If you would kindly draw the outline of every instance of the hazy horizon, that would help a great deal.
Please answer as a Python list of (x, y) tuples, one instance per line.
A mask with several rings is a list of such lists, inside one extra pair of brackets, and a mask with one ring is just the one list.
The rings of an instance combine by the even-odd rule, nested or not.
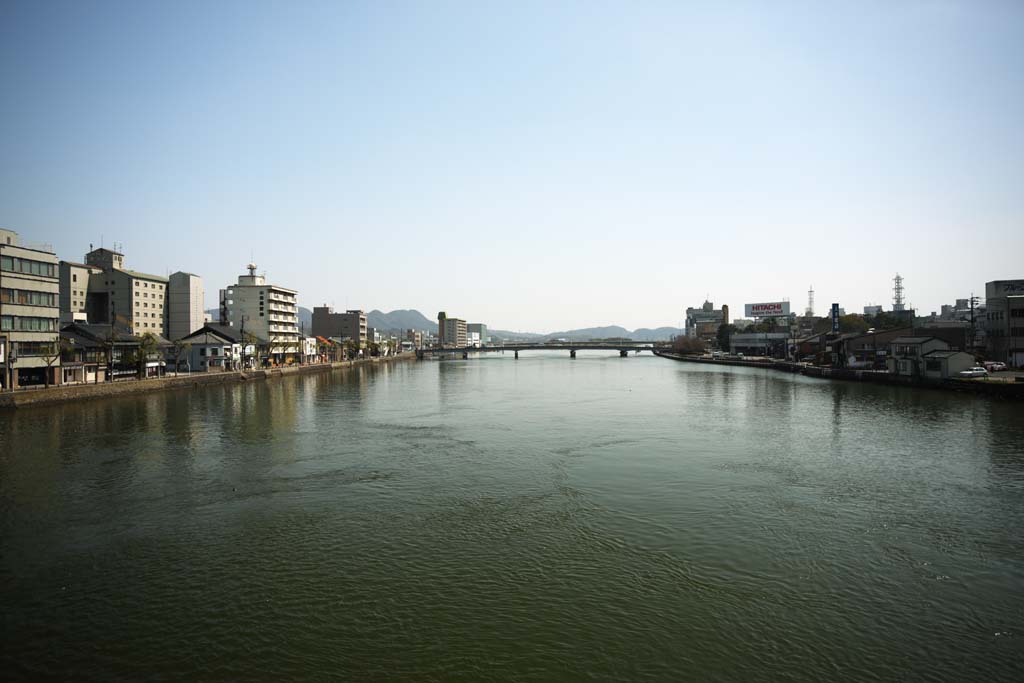
[(983, 295), (985, 281), (1024, 277), (1024, 2), (814, 3), (404, 3), (395, 5), (326, 3), (5, 3), (0, 10), (0, 81), (6, 101), (0, 135), (0, 224), (30, 242), (51, 242), (61, 259), (79, 261), (90, 245), (121, 243), (128, 268), (158, 274), (184, 270), (203, 276), (208, 308), (252, 259), (273, 283), (296, 289), (302, 306), (421, 311), (429, 318), (439, 310), (501, 330), (547, 332), (612, 324), (628, 328), (681, 326), (685, 309), (709, 299), (741, 316), (744, 303), (789, 299), (799, 313), (813, 284), (818, 316), (835, 300), (850, 313), (872, 303), (891, 308), (893, 275), (904, 276), (907, 301), (924, 315), (969, 294)]

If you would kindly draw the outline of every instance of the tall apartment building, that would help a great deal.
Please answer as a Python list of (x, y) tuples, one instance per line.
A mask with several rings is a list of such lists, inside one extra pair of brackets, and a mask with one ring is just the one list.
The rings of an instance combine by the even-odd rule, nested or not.
[(438, 312), (438, 336), (439, 342), (442, 347), (452, 346), (461, 348), (467, 346), (467, 324), (465, 320), (447, 317), (446, 312)]
[(249, 275), (239, 275), (237, 284), (219, 291), (221, 324), (227, 324), (241, 333), (252, 334), (260, 341), (260, 345), (268, 348), (272, 361), (281, 362), (298, 358), (301, 353), (298, 324), (297, 291), (267, 283), (265, 275), (256, 275), (256, 264), (248, 264)]
[(92, 276), (101, 273), (103, 269), (86, 264), (66, 261), (61, 260), (59, 264), (59, 301), (60, 321), (61, 325), (77, 322), (83, 323), (88, 322), (87, 303), (87, 296)]
[(1014, 280), (993, 281), (986, 283), (986, 297), (983, 322), (988, 356), (993, 360), (1002, 361), (1014, 367), (1024, 367), (1024, 278)]
[(49, 246), (21, 246), (16, 232), (0, 229), (0, 369), (0, 381), (5, 389), (22, 386), (59, 383), (60, 363), (57, 353), (59, 334), (59, 260)]
[[(166, 303), (168, 278), (125, 269), (123, 253), (105, 248), (92, 249), (85, 257), (85, 264), (76, 264), (76, 269), (69, 268), (69, 275), (81, 274), (83, 268), (91, 268), (86, 298), (85, 312), (89, 323), (116, 324), (125, 328), (135, 335), (150, 333), (166, 337)], [(64, 284), (69, 290), (62, 298), (73, 302), (77, 300), (71, 292), (76, 290), (73, 279)], [(74, 314), (70, 308), (62, 313), (65, 318)]]
[(168, 289), (167, 322), (167, 337), (171, 340), (180, 339), (203, 327), (205, 323), (205, 292), (201, 276), (179, 271), (169, 276)]
[(368, 330), (366, 314), (361, 310), (349, 310), (343, 313), (334, 313), (333, 308), (326, 305), (314, 308), (312, 315), (312, 332), (313, 336), (347, 338), (357, 342), (361, 348), (366, 346), (368, 339)]

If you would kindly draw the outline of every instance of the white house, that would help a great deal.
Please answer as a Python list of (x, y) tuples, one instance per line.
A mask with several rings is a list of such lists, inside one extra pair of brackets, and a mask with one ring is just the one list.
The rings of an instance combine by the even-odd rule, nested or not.
[[(242, 369), (242, 344), (238, 331), (228, 326), (210, 323), (205, 325), (191, 334), (185, 336), (180, 341), (189, 345), (188, 350), (182, 354), (180, 359), (174, 357), (174, 350), (169, 351), (169, 364), (178, 363), (178, 370), (188, 370), (192, 372), (215, 372)], [(255, 350), (250, 344), (247, 356), (253, 358)]]
[(947, 350), (935, 350), (925, 353), (922, 357), (924, 364), (921, 376), (932, 379), (945, 379), (951, 377), (956, 377), (957, 373), (972, 367), (976, 364), (974, 356), (967, 352)]
[(924, 336), (908, 336), (894, 338), (890, 344), (890, 353), (886, 362), (889, 373), (909, 377), (920, 377), (924, 376), (925, 365), (924, 356), (933, 351), (950, 351), (949, 343), (936, 337)]

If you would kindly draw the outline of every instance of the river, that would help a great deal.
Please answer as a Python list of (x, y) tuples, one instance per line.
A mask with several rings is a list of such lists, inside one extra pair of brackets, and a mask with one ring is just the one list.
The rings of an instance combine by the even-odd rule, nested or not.
[(10, 678), (274, 680), (317, 677), (359, 680), (1024, 680), (1024, 406), (934, 391), (818, 380), (759, 369), (691, 365), (643, 355), (539, 353), (414, 362), (0, 414), (0, 595), (3, 612), (2, 668)]

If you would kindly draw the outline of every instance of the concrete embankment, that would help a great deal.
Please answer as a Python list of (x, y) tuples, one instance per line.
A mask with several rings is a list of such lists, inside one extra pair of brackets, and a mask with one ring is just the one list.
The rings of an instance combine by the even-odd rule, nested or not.
[(0, 411), (32, 406), (38, 406), (179, 389), (195, 389), (203, 387), (255, 380), (264, 380), (303, 374), (315, 373), (403, 360), (411, 360), (416, 357), (412, 354), (401, 354), (397, 356), (305, 365), (297, 365), (240, 372), (200, 373), (152, 379), (58, 386), (34, 390), (29, 389), (0, 393)]
[(802, 374), (806, 376), (832, 380), (853, 381), (980, 394), (1009, 399), (1024, 400), (1024, 382), (949, 379), (941, 380), (931, 380), (892, 375), (886, 372), (810, 366), (786, 361), (770, 360), (744, 360), (703, 358), (666, 352), (656, 351), (656, 355), (678, 361), (703, 364), (725, 365), (760, 368)]

